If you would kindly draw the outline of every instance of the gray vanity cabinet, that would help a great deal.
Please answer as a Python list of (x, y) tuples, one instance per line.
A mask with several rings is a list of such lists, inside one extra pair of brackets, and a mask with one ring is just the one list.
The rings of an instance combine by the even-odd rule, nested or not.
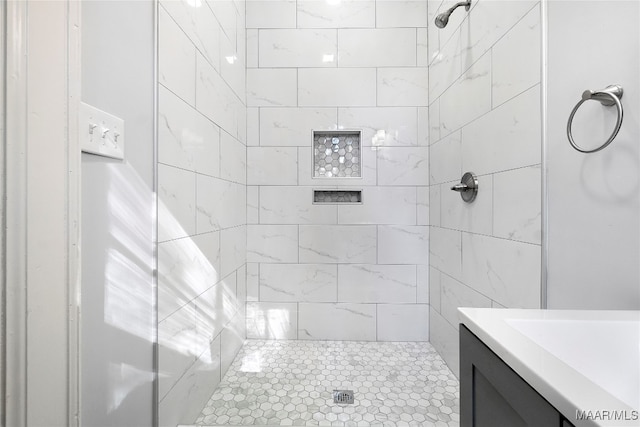
[(559, 412), (461, 323), (460, 328), (460, 412), (461, 427), (574, 427)]

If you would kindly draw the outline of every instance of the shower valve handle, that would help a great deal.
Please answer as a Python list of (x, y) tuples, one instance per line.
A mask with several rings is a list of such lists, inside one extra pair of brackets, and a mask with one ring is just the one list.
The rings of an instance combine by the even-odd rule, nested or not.
[(463, 192), (467, 191), (471, 189), (468, 185), (463, 183), (459, 183), (451, 187), (451, 190), (459, 192)]
[(471, 172), (466, 172), (463, 176), (460, 183), (458, 183), (452, 186), (451, 189), (452, 190), (460, 193), (461, 197), (465, 202), (470, 203), (474, 201), (478, 192), (478, 180), (475, 174)]

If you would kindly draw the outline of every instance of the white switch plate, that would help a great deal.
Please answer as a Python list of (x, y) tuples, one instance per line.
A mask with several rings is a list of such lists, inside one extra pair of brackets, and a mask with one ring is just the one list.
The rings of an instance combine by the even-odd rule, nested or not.
[(117, 159), (124, 159), (124, 145), (125, 139), (124, 124), (124, 120), (100, 110), (90, 105), (81, 102), (79, 124), (81, 143), (81, 150), (85, 152)]

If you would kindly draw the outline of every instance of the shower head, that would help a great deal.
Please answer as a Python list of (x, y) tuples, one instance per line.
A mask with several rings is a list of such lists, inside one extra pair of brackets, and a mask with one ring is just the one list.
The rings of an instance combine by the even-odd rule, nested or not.
[(465, 6), (466, 11), (470, 10), (471, 0), (464, 2), (460, 2), (455, 5), (446, 11), (438, 15), (435, 19), (435, 25), (439, 28), (444, 28), (447, 24), (450, 16), (454, 10), (461, 6)]

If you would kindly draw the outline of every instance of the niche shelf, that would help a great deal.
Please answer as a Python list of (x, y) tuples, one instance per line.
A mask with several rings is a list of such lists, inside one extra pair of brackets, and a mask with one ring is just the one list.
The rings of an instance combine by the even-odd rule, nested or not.
[(333, 190), (321, 189), (319, 190), (313, 189), (313, 204), (362, 204), (362, 190)]
[(313, 131), (314, 174), (313, 178), (361, 178), (361, 131), (355, 131), (351, 130), (339, 131)]

